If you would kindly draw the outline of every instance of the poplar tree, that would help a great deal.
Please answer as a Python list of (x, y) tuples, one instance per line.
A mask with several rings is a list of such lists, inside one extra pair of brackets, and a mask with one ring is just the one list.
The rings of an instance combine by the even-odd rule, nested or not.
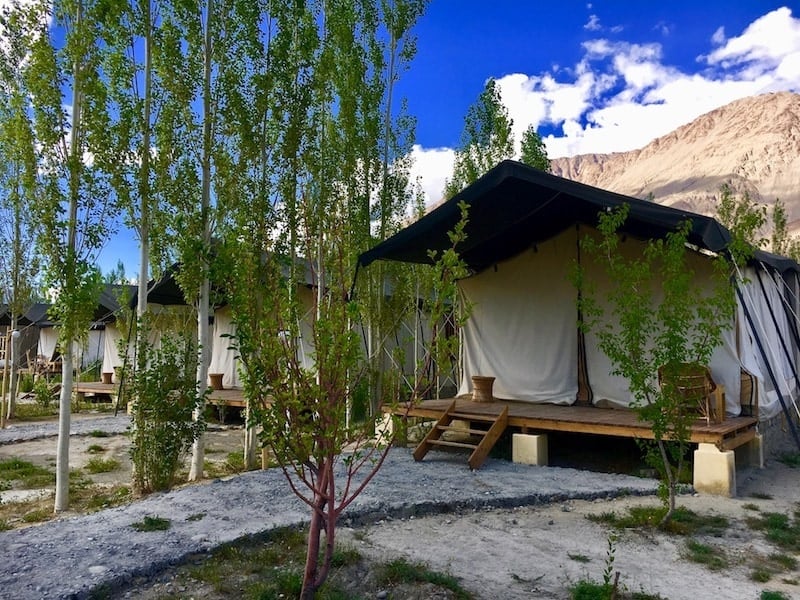
[[(10, 317), (12, 331), (18, 328), (19, 319), (32, 302), (35, 294), (39, 260), (35, 250), (39, 225), (30, 210), (40, 192), (40, 185), (30, 102), (27, 90), (19, 75), (25, 66), (31, 29), (25, 14), (17, 8), (6, 9), (0, 15), (0, 127), (0, 247), (5, 249), (0, 255), (0, 300)], [(13, 340), (13, 348), (7, 348), (6, 361), (11, 360), (8, 413), (0, 416), (0, 421), (14, 417), (19, 365), (19, 343)]]
[(535, 127), (531, 124), (523, 133), (521, 144), (520, 162), (548, 173), (551, 171), (550, 162), (548, 158), (546, 148), (543, 141)]
[(133, 230), (139, 241), (139, 268), (137, 302), (137, 314), (141, 318), (147, 308), (147, 286), (151, 270), (159, 274), (174, 251), (167, 244), (168, 204), (163, 185), (164, 178), (169, 176), (169, 170), (156, 145), (156, 123), (162, 115), (166, 95), (161, 82), (171, 72), (157, 71), (155, 66), (169, 64), (170, 56), (155, 56), (169, 50), (160, 44), (162, 3), (154, 0), (130, 0), (132, 1), (109, 3), (102, 22), (104, 43), (103, 62), (109, 85), (109, 100), (112, 105), (114, 117), (109, 134), (117, 159), (112, 181), (127, 226)]
[(459, 146), (456, 151), (452, 177), (447, 181), (444, 192), (445, 198), (451, 198), (503, 160), (514, 157), (514, 143), (512, 131), (513, 122), (508, 115), (508, 111), (503, 104), (500, 92), (494, 79), (489, 79), (475, 103), (468, 108)]
[(110, 165), (115, 159), (105, 139), (110, 125), (107, 110), (107, 90), (100, 71), (98, 13), (104, 6), (90, 0), (65, 0), (51, 5), (47, 2), (31, 2), (21, 9), (36, 27), (29, 39), (30, 55), (22, 74), (31, 96), (43, 189), (32, 206), (34, 214), (42, 226), (39, 245), (44, 263), (45, 284), (57, 294), (51, 312), (60, 325), (59, 345), (62, 353), (62, 368), (56, 472), (55, 512), (61, 512), (69, 507), (69, 438), (75, 345), (86, 336), (103, 279), (95, 265), (97, 254), (109, 233), (113, 196), (109, 181)]
[[(261, 426), (261, 442), (286, 475), (289, 485), (312, 511), (302, 598), (311, 598), (327, 576), (334, 549), (336, 520), (373, 477), (385, 454), (371, 444), (372, 420), (348, 421), (348, 409), (365, 373), (360, 337), (354, 327), (367, 301), (350, 295), (357, 255), (374, 240), (373, 221), (388, 234), (403, 201), (392, 194), (402, 178), (402, 169), (395, 170), (395, 151), (400, 145), (390, 91), (401, 65), (412, 53), (411, 46), (401, 52), (424, 5), (419, 2), (382, 2), (379, 6), (354, 1), (271, 4), (263, 28), (264, 64), (251, 80), (250, 95), (259, 111), (238, 122), (251, 124), (242, 130), (243, 137), (259, 130), (260, 154), (247, 144), (250, 167), (238, 165), (230, 173), (246, 174), (247, 185), (239, 187), (239, 201), (232, 205), (227, 255), (237, 257), (228, 266), (228, 287), (235, 320), (246, 395), (252, 411), (248, 424)], [(302, 346), (313, 346), (311, 368), (303, 363)]]

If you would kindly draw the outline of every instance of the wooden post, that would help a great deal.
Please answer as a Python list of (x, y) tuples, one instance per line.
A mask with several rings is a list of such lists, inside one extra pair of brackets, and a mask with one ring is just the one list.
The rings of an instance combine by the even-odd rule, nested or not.
[(2, 386), (0, 386), (0, 429), (4, 429), (6, 425), (5, 421), (6, 407), (6, 387), (8, 375), (8, 350), (11, 340), (11, 331), (9, 330), (6, 335), (6, 336), (0, 339), (3, 342), (0, 348), (0, 354), (3, 359), (3, 369)]

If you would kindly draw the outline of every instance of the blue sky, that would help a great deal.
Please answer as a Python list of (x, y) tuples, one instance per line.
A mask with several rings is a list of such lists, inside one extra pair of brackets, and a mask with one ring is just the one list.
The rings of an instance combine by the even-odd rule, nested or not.
[[(445, 179), (449, 176), (467, 108), (476, 99), (488, 78), (496, 78), (518, 135), (532, 123), (539, 128), (551, 158), (585, 153), (623, 151), (638, 148), (700, 115), (739, 98), (779, 90), (800, 91), (800, 3), (745, 0), (594, 1), (589, 3), (570, 0), (432, 0), (417, 28), (418, 54), (398, 86), (398, 93), (407, 98), (410, 112), (417, 117), (416, 172), (430, 201), (439, 200)], [(123, 233), (105, 247), (99, 264), (105, 273), (123, 258), (129, 276), (138, 272), (136, 241)]]
[(410, 111), (417, 116), (416, 171), (431, 202), (439, 199), (445, 178), (451, 173), (454, 147), (458, 145), (465, 113), (490, 76), (496, 79), (520, 140), (521, 132), (531, 124), (538, 126), (551, 158), (636, 149), (713, 109), (742, 97), (780, 90), (800, 91), (800, 3), (702, 0), (579, 2), (568, 0), (549, 2), (498, 0), (493, 2), (433, 0), (418, 27), (418, 55), (409, 72), (405, 74), (399, 90), (408, 97)]

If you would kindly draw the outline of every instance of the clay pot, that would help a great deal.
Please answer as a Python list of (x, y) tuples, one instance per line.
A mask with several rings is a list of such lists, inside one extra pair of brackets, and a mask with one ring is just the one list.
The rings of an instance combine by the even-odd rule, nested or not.
[(472, 375), (473, 389), (473, 401), (478, 402), (493, 402), (493, 397), (492, 392), (493, 384), (496, 378), (490, 376)]

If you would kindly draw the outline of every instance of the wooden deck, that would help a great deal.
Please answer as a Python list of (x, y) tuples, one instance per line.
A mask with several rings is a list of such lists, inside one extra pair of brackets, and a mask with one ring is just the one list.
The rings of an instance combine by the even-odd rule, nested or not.
[(246, 398), (245, 398), (243, 389), (230, 388), (232, 389), (212, 390), (208, 399), (208, 403), (220, 406), (226, 406), (242, 408), (246, 407)]
[(74, 392), (80, 401), (91, 399), (97, 401), (112, 402), (116, 397), (119, 390), (119, 384), (107, 384), (100, 382), (73, 382), (73, 388)]
[[(105, 401), (112, 401), (117, 395), (119, 391), (119, 384), (115, 383), (111, 384), (107, 384), (100, 382), (74, 382), (74, 390), (81, 400), (88, 398), (94, 398)], [(239, 389), (231, 389), (215, 390), (211, 389), (208, 401), (210, 404), (245, 408), (246, 404), (243, 390)]]
[[(468, 399), (457, 399), (457, 411), (475, 414), (498, 415), (507, 405), (508, 409), (508, 427), (518, 429), (524, 433), (555, 431), (644, 439), (654, 439), (652, 429), (648, 423), (640, 420), (634, 410), (546, 404), (535, 404), (527, 402), (495, 400), (491, 402), (474, 402)], [(727, 418), (721, 423), (707, 425), (704, 420), (699, 420), (690, 428), (690, 443), (713, 443), (721, 450), (731, 450), (752, 440), (756, 435), (757, 417), (739, 417)], [(384, 406), (384, 412), (426, 419), (439, 419), (454, 399), (425, 400), (407, 409), (406, 404), (395, 407)]]

